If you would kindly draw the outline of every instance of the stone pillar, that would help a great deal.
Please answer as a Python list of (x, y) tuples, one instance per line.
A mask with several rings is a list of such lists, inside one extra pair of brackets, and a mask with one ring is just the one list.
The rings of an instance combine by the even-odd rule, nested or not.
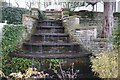
[(32, 17), (33, 16), (29, 16), (25, 14), (23, 16), (23, 24), (25, 27), (25, 31), (23, 36), (24, 40), (29, 40), (31, 36), (31, 35), (34, 31), (36, 25), (35, 25), (37, 21), (37, 19)]
[(31, 11), (31, 15), (35, 18), (39, 19), (39, 12), (40, 14), (39, 9), (35, 8), (32, 8)]

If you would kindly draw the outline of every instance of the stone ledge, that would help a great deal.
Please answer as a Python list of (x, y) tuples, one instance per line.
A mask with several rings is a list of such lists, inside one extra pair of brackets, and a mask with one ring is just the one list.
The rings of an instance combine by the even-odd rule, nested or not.
[(64, 58), (62, 59), (67, 58), (72, 58), (70, 59), (75, 58), (87, 57), (91, 55), (92, 54), (84, 53), (68, 53), (64, 54), (66, 53), (60, 54), (47, 54), (49, 53), (43, 54), (28, 54), (17, 52), (19, 53), (14, 52), (12, 53), (10, 53), (9, 56), (14, 57), (21, 57), (26, 58), (30, 58), (34, 59), (32, 58), (39, 59), (46, 59), (55, 58), (59, 59)]
[(76, 30), (87, 30), (96, 29), (96, 26), (92, 26), (86, 27), (79, 27), (81, 25), (77, 25), (78, 27)]
[(97, 38), (92, 40), (95, 42), (108, 42), (110, 40), (107, 38)]
[(25, 14), (23, 16), (32, 18), (37, 20), (40, 19), (36, 16)]

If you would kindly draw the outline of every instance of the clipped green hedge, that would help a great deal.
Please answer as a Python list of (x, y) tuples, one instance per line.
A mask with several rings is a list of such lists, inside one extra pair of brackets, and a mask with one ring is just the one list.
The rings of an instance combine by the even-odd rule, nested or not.
[(21, 24), (22, 22), (22, 15), (28, 13), (28, 10), (23, 8), (11, 7), (3, 7), (2, 10), (2, 21), (7, 20), (8, 22), (8, 24)]

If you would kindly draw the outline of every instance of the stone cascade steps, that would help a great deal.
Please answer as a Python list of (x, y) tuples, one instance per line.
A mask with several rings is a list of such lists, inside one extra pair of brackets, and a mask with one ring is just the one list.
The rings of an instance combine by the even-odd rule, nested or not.
[[(73, 57), (74, 58), (78, 56), (78, 54), (80, 58), (81, 55), (87, 55), (88, 51), (82, 47), (79, 43), (75, 43), (74, 41), (74, 43), (70, 42), (69, 35), (69, 34), (64, 33), (64, 27), (62, 25), (62, 20), (44, 20), (42, 21), (38, 21), (38, 26), (36, 26), (36, 30), (35, 31), (32, 35), (30, 40), (26, 42), (23, 43), (23, 51), (20, 53), (22, 53), (21, 57), (27, 57), (28, 54), (29, 58), (32, 58), (39, 54), (39, 56), (37, 57), (41, 58), (40, 56), (46, 56), (47, 59), (50, 53), (50, 55), (54, 55), (54, 57), (52, 56), (52, 58), (60, 58), (64, 58), (65, 54), (67, 58), (68, 56), (73, 54), (74, 55)], [(13, 56), (17, 56), (17, 54), (11, 55)], [(19, 57), (20, 57), (19, 53), (18, 56)], [(31, 55), (33, 56), (29, 56), (29, 54)], [(68, 58), (72, 58), (72, 56), (70, 57)], [(47, 29), (47, 33), (46, 31)], [(17, 51), (16, 53), (18, 53)], [(56, 56), (58, 57), (55, 57)]]
[[(16, 51), (9, 54), (11, 57), (15, 57), (35, 59), (41, 60), (44, 59), (66, 59), (64, 60), (73, 59), (77, 59), (77, 61), (79, 61), (78, 59), (84, 59), (81, 61), (82, 62), (77, 64), (83, 64), (81, 65), (80, 65), (73, 67), (77, 70), (78, 67), (80, 70), (79, 75), (78, 73), (77, 77), (82, 79), (85, 80), (94, 80), (92, 79), (89, 78), (96, 78), (93, 74), (90, 67), (91, 62), (90, 64), (89, 56), (91, 56), (91, 52), (87, 51), (81, 44), (77, 43), (70, 42), (69, 35), (65, 33), (64, 32), (64, 27), (62, 25), (62, 21), (60, 20), (44, 20), (42, 21), (38, 21), (38, 26), (37, 26), (35, 31), (32, 35), (30, 40), (26, 42), (23, 43), (23, 50), (21, 51)], [(99, 80), (99, 78), (95, 79), (95, 80)], [(57, 80), (56, 78), (55, 80)], [(79, 78), (78, 80), (80, 80)]]

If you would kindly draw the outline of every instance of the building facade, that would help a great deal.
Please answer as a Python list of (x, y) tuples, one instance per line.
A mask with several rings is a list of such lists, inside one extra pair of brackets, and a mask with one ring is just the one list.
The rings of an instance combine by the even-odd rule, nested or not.
[(120, 2), (119, 0), (117, 7), (118, 5), (118, 12), (120, 12)]

